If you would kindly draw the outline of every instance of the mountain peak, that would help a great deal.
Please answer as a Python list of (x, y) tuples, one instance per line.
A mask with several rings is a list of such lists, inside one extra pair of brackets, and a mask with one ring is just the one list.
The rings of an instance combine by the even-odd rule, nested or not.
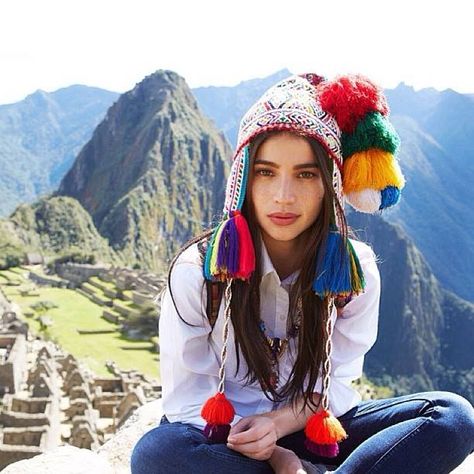
[(39, 104), (43, 104), (51, 101), (51, 97), (49, 93), (41, 89), (37, 89), (36, 91), (26, 96), (24, 100), (25, 103), (32, 103), (36, 105)]
[(415, 92), (413, 86), (409, 85), (403, 81), (401, 81), (395, 88), (394, 90), (396, 91), (403, 92)]
[(135, 85), (133, 89), (123, 95), (123, 100), (133, 100), (131, 101), (141, 100), (146, 101), (147, 107), (157, 107), (162, 108), (171, 100), (177, 100), (181, 102), (186, 102), (192, 109), (197, 110), (198, 107), (196, 101), (183, 77), (173, 71), (161, 69), (149, 75)]
[[(125, 93), (110, 107), (105, 118), (96, 129), (92, 138), (82, 149), (72, 167), (61, 182), (58, 194), (75, 197), (92, 216), (97, 228), (111, 243), (126, 252), (138, 246), (142, 249), (140, 258), (154, 266), (154, 245), (158, 245), (161, 265), (176, 252), (178, 242), (201, 230), (201, 223), (208, 223), (220, 205), (224, 195), (225, 175), (231, 151), (226, 141), (210, 120), (200, 113), (196, 100), (184, 79), (173, 71), (159, 70), (146, 77), (131, 90)], [(180, 217), (175, 223), (174, 213)]]

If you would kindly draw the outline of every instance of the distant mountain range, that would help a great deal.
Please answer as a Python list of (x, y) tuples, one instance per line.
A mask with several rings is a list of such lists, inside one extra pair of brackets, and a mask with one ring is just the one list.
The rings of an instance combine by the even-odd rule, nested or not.
[[(474, 248), (472, 236), (474, 232), (473, 212), (470, 204), (474, 198), (474, 187), (470, 184), (474, 176), (474, 144), (470, 141), (474, 134), (474, 107), (473, 94), (460, 94), (451, 90), (439, 92), (434, 89), (424, 89), (417, 91), (402, 83), (396, 89), (386, 91), (392, 111), (392, 120), (402, 138), (400, 161), (407, 180), (400, 206), (383, 214), (385, 219), (400, 223), (421, 250), (432, 269), (444, 286), (465, 299), (474, 301)], [(118, 98), (118, 94), (84, 86), (73, 86), (51, 93), (38, 91), (19, 103), (0, 106), (0, 202), (0, 215), (8, 215), (18, 204), (32, 202), (39, 196), (56, 190), (61, 180), (71, 168), (74, 159), (110, 106)], [(227, 138), (233, 148), (236, 142), (239, 120), (251, 104), (272, 84), (290, 74), (285, 68), (266, 78), (244, 81), (233, 87), (200, 87), (192, 90), (201, 110)], [(103, 213), (110, 201), (109, 195), (121, 194), (122, 186), (112, 186), (93, 214), (95, 222), (102, 226)], [(101, 229), (114, 245), (121, 239), (120, 232), (111, 230), (114, 224), (103, 224), (110, 230)], [(148, 116), (140, 116), (138, 124), (134, 124), (137, 112), (129, 111), (131, 132), (143, 126)], [(117, 149), (115, 160), (130, 145), (115, 138)]]
[(39, 90), (17, 103), (0, 106), (0, 216), (9, 215), (19, 204), (32, 202), (40, 196), (56, 190), (65, 173), (69, 170), (80, 150), (89, 139), (96, 125), (101, 121), (107, 110), (119, 94), (101, 89), (79, 85), (75, 85), (49, 93)]
[[(34, 250), (53, 255), (77, 250), (98, 255), (109, 261), (125, 263), (164, 272), (171, 257), (180, 245), (203, 227), (210, 224), (221, 209), (232, 150), (221, 131), (202, 114), (191, 91), (181, 77), (170, 71), (159, 71), (147, 77), (132, 90), (121, 96), (109, 110), (62, 180), (57, 192), (34, 203), (21, 205), (9, 219), (0, 220), (0, 245), (3, 254), (23, 249)], [(379, 267), (382, 275), (382, 294), (379, 339), (367, 356), (366, 369), (369, 376), (380, 383), (391, 385), (398, 393), (434, 389), (452, 389), (474, 400), (474, 353), (471, 348), (474, 329), (474, 305), (448, 292), (435, 276), (421, 253), (401, 226), (392, 224), (377, 216), (366, 216), (352, 211), (349, 221), (363, 239), (371, 242), (380, 259)], [(420, 190), (421, 194), (439, 191), (442, 187), (434, 164), (426, 173), (426, 186), (437, 184), (433, 189)], [(433, 157), (427, 158), (420, 140), (411, 141), (418, 154), (413, 158), (415, 163), (438, 163)], [(402, 154), (401, 159), (409, 181), (417, 178), (410, 171), (410, 154)], [(414, 133), (433, 145), (433, 141), (420, 126)], [(401, 123), (416, 119), (394, 113), (394, 119)], [(402, 139), (407, 142), (408, 130), (401, 127)], [(445, 212), (438, 208), (438, 216), (443, 217)], [(410, 197), (408, 184), (405, 199)]]
[(207, 116), (213, 119), (217, 127), (222, 130), (233, 149), (236, 146), (239, 126), (241, 118), (252, 104), (270, 87), (277, 82), (291, 75), (291, 72), (287, 69), (283, 69), (270, 76), (259, 79), (253, 79), (240, 82), (237, 86), (221, 87), (212, 86), (196, 88), (192, 89), (193, 93), (197, 99), (200, 107)]

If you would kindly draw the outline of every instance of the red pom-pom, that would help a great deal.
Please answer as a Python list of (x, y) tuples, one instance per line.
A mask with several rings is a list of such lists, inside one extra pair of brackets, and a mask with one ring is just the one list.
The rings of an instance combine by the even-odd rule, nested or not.
[(225, 396), (224, 393), (219, 393), (208, 399), (202, 408), (201, 415), (208, 424), (217, 425), (223, 425), (230, 424), (234, 418), (235, 412), (234, 408)]
[(311, 442), (319, 444), (329, 444), (336, 443), (346, 438), (347, 434), (337, 418), (332, 415), (329, 411), (323, 410), (311, 415), (307, 422), (305, 429), (305, 435)]
[(320, 104), (324, 110), (334, 116), (341, 130), (346, 133), (353, 133), (358, 122), (363, 119), (368, 112), (378, 111), (383, 115), (388, 115), (389, 109), (383, 91), (368, 79), (360, 75), (349, 75), (340, 77), (333, 81), (322, 82), (318, 87)]

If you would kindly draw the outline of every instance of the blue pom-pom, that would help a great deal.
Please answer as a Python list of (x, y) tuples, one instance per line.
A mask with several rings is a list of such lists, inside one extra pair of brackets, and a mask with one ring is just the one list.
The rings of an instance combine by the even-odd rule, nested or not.
[(328, 296), (333, 297), (352, 295), (358, 295), (365, 287), (365, 281), (362, 269), (357, 255), (354, 248), (349, 239), (345, 243), (342, 235), (335, 226), (332, 226), (327, 238), (325, 246), (319, 251), (324, 253), (321, 259), (321, 253), (318, 256), (316, 272), (312, 287), (316, 294), (322, 299)]
[(381, 191), (381, 204), (378, 210), (381, 210), (394, 205), (397, 204), (400, 199), (401, 193), (399, 188), (392, 186), (388, 186)]
[(350, 259), (343, 243), (341, 235), (338, 231), (330, 231), (326, 243), (324, 250), (324, 256), (322, 260), (319, 257), (316, 271), (316, 275), (312, 288), (319, 297), (323, 298), (328, 295), (334, 295), (351, 291), (351, 282)]

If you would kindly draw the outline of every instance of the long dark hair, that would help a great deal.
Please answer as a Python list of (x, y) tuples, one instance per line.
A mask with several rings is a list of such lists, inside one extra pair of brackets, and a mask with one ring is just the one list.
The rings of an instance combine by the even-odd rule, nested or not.
[[(232, 282), (231, 318), (235, 335), (237, 371), (240, 365), (240, 353), (244, 356), (248, 369), (245, 379), (246, 385), (258, 381), (267, 397), (273, 401), (287, 401), (295, 406), (299, 398), (303, 397), (304, 405), (317, 409), (321, 403), (315, 404), (312, 396), (320, 372), (325, 376), (324, 361), (326, 338), (325, 328), (328, 315), (327, 301), (318, 297), (312, 289), (318, 253), (324, 245), (329, 232), (330, 225), (334, 220), (333, 202), (336, 203), (338, 213), (342, 218), (343, 228), (339, 230), (344, 236), (348, 236), (348, 229), (340, 203), (335, 197), (332, 182), (333, 162), (317, 140), (302, 135), (309, 143), (320, 170), (325, 191), (320, 213), (313, 224), (305, 231), (304, 248), (299, 275), (290, 287), (289, 298), (290, 303), (288, 317), (290, 325), (297, 320), (297, 300), (301, 297), (302, 311), (298, 335), (296, 359), (288, 379), (284, 386), (277, 390), (268, 383), (272, 372), (271, 357), (266, 345), (265, 337), (259, 328), (260, 318), (260, 290), (262, 253), (260, 231), (251, 197), (251, 193), (247, 190), (241, 213), (246, 218), (255, 248), (256, 268), (248, 283), (237, 279)], [(250, 144), (250, 162), (249, 173), (253, 173), (253, 164), (259, 147), (269, 137), (275, 134), (288, 132), (271, 131), (258, 135)], [(168, 285), (172, 297), (170, 284), (173, 265), (181, 253), (193, 244), (210, 237), (214, 229), (211, 228), (187, 242), (171, 262), (168, 278)], [(174, 303), (179, 316), (186, 324), (190, 324), (182, 318)]]

